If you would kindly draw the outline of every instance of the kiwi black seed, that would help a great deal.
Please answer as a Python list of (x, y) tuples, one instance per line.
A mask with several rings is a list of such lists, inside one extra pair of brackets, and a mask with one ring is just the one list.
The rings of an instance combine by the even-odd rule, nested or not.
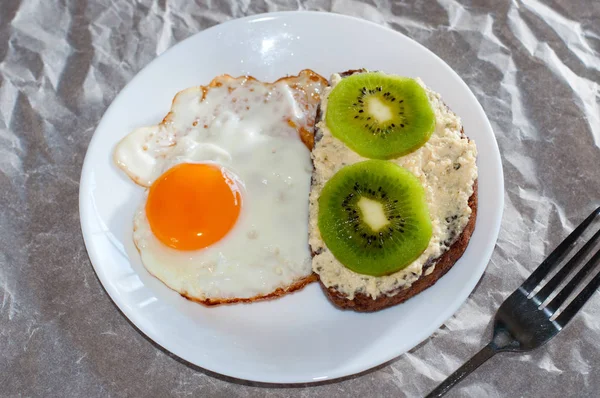
[(318, 226), (323, 240), (336, 259), (346, 267), (357, 273), (375, 276), (387, 275), (404, 268), (414, 261), (428, 246), (432, 233), (432, 228), (423, 188), (417, 178), (407, 170), (391, 162), (380, 160), (368, 160), (341, 168), (325, 185), (319, 198)]
[(413, 152), (424, 144), (430, 137), (435, 128), (435, 116), (424, 88), (414, 79), (386, 74), (379, 72), (368, 72), (352, 75), (341, 80), (331, 92), (328, 98), (326, 114), (326, 123), (332, 134), (361, 156), (374, 159), (391, 159)]

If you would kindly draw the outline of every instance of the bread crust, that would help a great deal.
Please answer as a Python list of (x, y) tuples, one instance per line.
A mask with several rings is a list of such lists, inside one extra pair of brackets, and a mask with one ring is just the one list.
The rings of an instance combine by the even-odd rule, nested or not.
[[(478, 203), (478, 181), (474, 180), (473, 193), (467, 202), (471, 210), (471, 215), (466, 225), (461, 233), (448, 249), (438, 258), (425, 264), (422, 275), (408, 287), (401, 287), (387, 294), (383, 294), (375, 298), (363, 293), (356, 293), (353, 299), (349, 299), (346, 295), (331, 287), (327, 287), (319, 280), (322, 289), (328, 298), (339, 308), (353, 310), (359, 312), (374, 312), (402, 303), (420, 293), (434, 284), (453, 267), (463, 254), (467, 247), (475, 227)], [(345, 77), (358, 73), (365, 73), (365, 68), (364, 69), (350, 70), (340, 73), (340, 76)], [(317, 124), (322, 117), (319, 105), (316, 120)], [(434, 266), (433, 271), (427, 275), (425, 273), (428, 268)], [(318, 141), (317, 129), (315, 126), (315, 135)]]

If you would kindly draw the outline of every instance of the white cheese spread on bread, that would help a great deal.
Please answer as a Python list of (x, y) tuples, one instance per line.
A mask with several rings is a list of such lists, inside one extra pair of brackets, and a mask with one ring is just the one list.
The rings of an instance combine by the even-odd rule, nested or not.
[(348, 269), (335, 258), (322, 239), (318, 227), (319, 196), (326, 182), (344, 166), (367, 160), (353, 151), (332, 135), (325, 122), (329, 92), (343, 79), (338, 73), (331, 76), (331, 85), (323, 92), (321, 106), (322, 119), (319, 123), (314, 148), (311, 154), (314, 166), (313, 180), (310, 194), (309, 243), (314, 254), (312, 262), (313, 271), (318, 274), (322, 283), (327, 287), (332, 287), (352, 300), (357, 292), (376, 298), (383, 294), (390, 295), (402, 287), (408, 287), (422, 275), (432, 273), (436, 261), (453, 243), (465, 227), (471, 214), (471, 209), (468, 204), (477, 176), (476, 158), (477, 152), (475, 143), (462, 134), (462, 120), (443, 103), (440, 95), (426, 87), (420, 79), (416, 79), (425, 89), (436, 118), (435, 130), (427, 143), (414, 152), (391, 161), (405, 168), (414, 174), (424, 187), (433, 229), (432, 237), (427, 248), (416, 260), (405, 268), (389, 275), (378, 277), (359, 274)]

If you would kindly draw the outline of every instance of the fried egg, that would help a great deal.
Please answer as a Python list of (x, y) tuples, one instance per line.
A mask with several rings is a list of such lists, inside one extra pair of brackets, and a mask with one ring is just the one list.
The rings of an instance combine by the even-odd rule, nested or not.
[(119, 142), (114, 151), (114, 162), (136, 183), (147, 188), (144, 199), (135, 213), (133, 225), (133, 239), (146, 269), (170, 288), (190, 299), (207, 304), (253, 300), (280, 295), (299, 288), (314, 280), (308, 243), (308, 200), (312, 168), (309, 149), (313, 146), (312, 133), (320, 94), (328, 82), (312, 71), (306, 70), (295, 76), (280, 79), (273, 83), (263, 83), (251, 77), (234, 78), (226, 75), (215, 78), (209, 85), (189, 88), (176, 95), (169, 113), (159, 125), (136, 129)]

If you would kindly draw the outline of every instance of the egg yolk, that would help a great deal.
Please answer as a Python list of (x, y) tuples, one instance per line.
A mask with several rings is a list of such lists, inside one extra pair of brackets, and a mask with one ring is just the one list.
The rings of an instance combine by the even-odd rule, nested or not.
[(239, 215), (241, 204), (241, 194), (235, 182), (220, 167), (209, 164), (200, 164), (184, 163), (173, 167), (163, 174), (151, 185), (146, 205), (146, 214), (153, 234), (164, 244), (177, 250), (196, 250), (204, 248), (222, 239), (233, 227)]

